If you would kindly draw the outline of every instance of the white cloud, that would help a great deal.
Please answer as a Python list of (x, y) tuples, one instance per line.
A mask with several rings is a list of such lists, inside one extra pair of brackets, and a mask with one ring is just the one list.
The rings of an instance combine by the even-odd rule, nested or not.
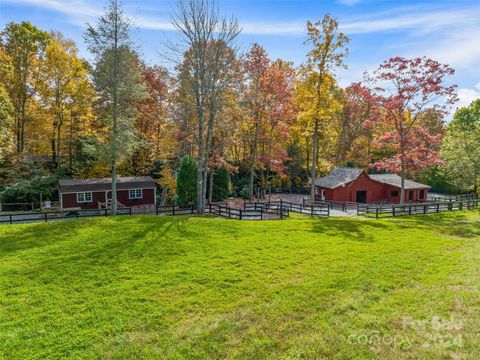
[(456, 105), (457, 108), (468, 106), (475, 100), (479, 99), (480, 97), (480, 83), (478, 83), (473, 87), (475, 88), (460, 88), (458, 91), (458, 96), (459, 100), (457, 104)]
[(363, 0), (338, 0), (338, 3), (349, 6), (355, 5), (361, 2)]

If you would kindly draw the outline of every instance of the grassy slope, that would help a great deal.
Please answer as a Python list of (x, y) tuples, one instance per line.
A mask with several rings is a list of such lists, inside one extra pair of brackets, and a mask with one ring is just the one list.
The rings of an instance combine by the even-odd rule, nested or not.
[[(313, 220), (307, 219), (255, 222), (183, 217), (127, 217), (70, 221), (47, 224), (0, 226), (0, 358), (226, 358), (360, 358), (457, 357), (461, 355), (471, 358), (480, 352), (479, 326), (480, 322), (480, 212), (461, 212), (457, 213), (390, 220), (370, 220), (339, 218)], [(430, 322), (404, 328), (403, 317), (429, 321), (436, 315), (448, 320), (452, 315), (461, 321), (461, 329), (432, 330)], [(430, 339), (432, 335), (449, 335), (462, 335), (462, 343), (440, 345)], [(382, 341), (366, 345), (362, 334), (381, 337)], [(394, 337), (396, 345), (388, 344)]]

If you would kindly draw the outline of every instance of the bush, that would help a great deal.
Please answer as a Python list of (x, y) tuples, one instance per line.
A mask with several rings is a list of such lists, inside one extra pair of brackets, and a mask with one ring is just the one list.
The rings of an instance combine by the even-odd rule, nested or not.
[(218, 168), (214, 170), (213, 180), (212, 199), (214, 201), (222, 201), (228, 198), (230, 191), (230, 178), (229, 174), (227, 170), (223, 168)]
[(196, 203), (197, 197), (197, 165), (193, 157), (189, 156), (184, 156), (180, 162), (180, 166), (179, 171), (177, 177), (177, 205), (184, 205), (192, 203)]

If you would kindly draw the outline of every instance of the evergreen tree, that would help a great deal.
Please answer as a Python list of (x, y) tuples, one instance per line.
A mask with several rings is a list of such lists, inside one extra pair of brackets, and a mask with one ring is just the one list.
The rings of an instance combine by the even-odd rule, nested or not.
[(230, 177), (228, 171), (224, 168), (218, 168), (214, 170), (213, 180), (212, 197), (213, 201), (222, 201), (228, 198), (230, 190)]
[(185, 156), (181, 159), (179, 171), (177, 177), (177, 205), (184, 205), (196, 202), (197, 198), (196, 185), (197, 187), (197, 165), (195, 159), (191, 156)]

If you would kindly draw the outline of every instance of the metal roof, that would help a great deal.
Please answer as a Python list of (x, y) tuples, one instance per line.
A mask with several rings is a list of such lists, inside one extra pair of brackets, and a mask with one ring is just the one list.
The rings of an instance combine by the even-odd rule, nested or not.
[[(372, 174), (368, 177), (379, 182), (391, 185), (396, 187), (401, 188), (401, 177), (396, 174)], [(429, 189), (430, 186), (416, 182), (412, 180), (405, 179), (404, 189)]]
[[(58, 183), (59, 193), (86, 191), (102, 191), (111, 190), (112, 182), (112, 178), (98, 178), (96, 179), (60, 179)], [(133, 176), (131, 177), (117, 177), (117, 189), (121, 190), (137, 188), (154, 188), (155, 184), (153, 178), (150, 176)]]
[(329, 174), (321, 178), (315, 179), (315, 185), (318, 186), (327, 188), (332, 189), (342, 185), (350, 182), (358, 178), (363, 171), (362, 169), (354, 168), (334, 168)]

